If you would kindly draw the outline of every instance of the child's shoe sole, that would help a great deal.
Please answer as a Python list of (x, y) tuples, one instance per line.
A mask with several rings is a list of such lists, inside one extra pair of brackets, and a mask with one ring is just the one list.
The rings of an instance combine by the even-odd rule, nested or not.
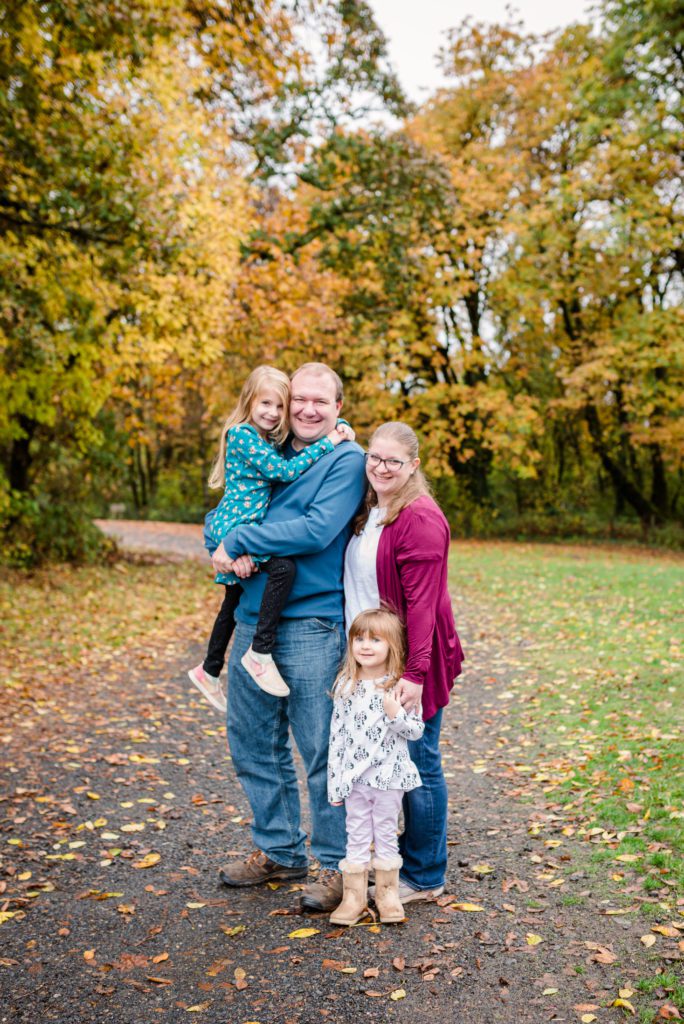
[(212, 705), (215, 708), (225, 715), (227, 709), (227, 705), (225, 696), (218, 687), (214, 689), (209, 688), (199, 676), (196, 669), (192, 669), (188, 671), (188, 676), (192, 682), (202, 694)]

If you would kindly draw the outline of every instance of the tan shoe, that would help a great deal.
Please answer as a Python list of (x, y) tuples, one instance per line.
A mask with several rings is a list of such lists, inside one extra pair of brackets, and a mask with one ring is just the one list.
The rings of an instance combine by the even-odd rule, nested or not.
[(340, 904), (343, 894), (343, 880), (340, 872), (330, 869), (321, 869), (317, 880), (306, 885), (301, 895), (301, 911), (315, 911), (331, 913)]
[(445, 889), (444, 885), (426, 890), (417, 890), (413, 888), (407, 883), (400, 880), (399, 885), (399, 898), (402, 904), (417, 901), (430, 901), (436, 899), (444, 893)]
[(330, 917), (331, 923), (350, 926), (357, 923), (368, 912), (367, 901), (368, 865), (354, 864), (349, 862), (345, 859), (340, 862), (339, 867), (342, 873), (343, 887), (343, 900)]
[(406, 915), (399, 897), (399, 870), (402, 864), (402, 860), (399, 856), (394, 859), (384, 861), (376, 858), (372, 861), (375, 872), (375, 900), (381, 923), (396, 923), (404, 920)]
[(220, 870), (219, 875), (222, 882), (230, 887), (243, 887), (256, 885), (273, 880), (292, 880), (306, 877), (308, 870), (307, 865), (288, 867), (277, 863), (270, 859), (262, 851), (257, 849), (244, 860), (237, 860), (229, 864)]
[(241, 659), (241, 663), (247, 672), (260, 688), (271, 695), (279, 697), (289, 696), (290, 691), (273, 660), (264, 663), (255, 658), (251, 645)]

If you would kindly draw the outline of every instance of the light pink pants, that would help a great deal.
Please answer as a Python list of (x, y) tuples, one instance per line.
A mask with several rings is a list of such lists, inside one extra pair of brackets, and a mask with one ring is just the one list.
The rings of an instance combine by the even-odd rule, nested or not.
[(371, 841), (374, 845), (375, 857), (381, 860), (395, 859), (399, 854), (397, 831), (398, 820), (404, 794), (402, 790), (378, 790), (365, 785), (355, 784), (345, 802), (347, 842), (346, 851), (346, 859), (351, 863), (361, 865), (369, 864)]

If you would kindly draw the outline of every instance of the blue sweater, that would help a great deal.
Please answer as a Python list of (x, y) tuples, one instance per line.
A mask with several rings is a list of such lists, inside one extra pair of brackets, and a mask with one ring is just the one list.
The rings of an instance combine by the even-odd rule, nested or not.
[[(294, 557), (296, 565), (296, 577), (283, 617), (295, 619), (313, 617), (338, 621), (343, 621), (343, 567), (344, 553), (351, 530), (350, 524), (360, 505), (366, 488), (363, 453), (356, 442), (345, 442), (321, 458), (298, 479), (289, 484), (275, 484), (266, 518), (261, 523), (239, 525), (227, 534), (223, 543), (230, 558), (246, 553), (257, 556)], [(253, 624), (257, 621), (265, 580), (261, 573), (243, 581), (244, 591), (236, 615), (237, 621)], [(287, 459), (297, 455), (289, 442), (283, 454)]]

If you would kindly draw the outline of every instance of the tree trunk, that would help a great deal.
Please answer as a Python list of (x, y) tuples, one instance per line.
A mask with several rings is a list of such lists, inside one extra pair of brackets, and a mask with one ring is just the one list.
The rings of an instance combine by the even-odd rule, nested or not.
[(651, 455), (652, 478), (651, 503), (660, 515), (662, 519), (666, 519), (668, 512), (668, 491), (664, 465), (660, 448), (657, 444), (650, 445)]
[(8, 477), (10, 488), (21, 493), (27, 492), (29, 488), (31, 463), (32, 459), (30, 447), (37, 425), (34, 421), (23, 415), (19, 415), (17, 419), (23, 435), (12, 442), (8, 463)]
[(611, 456), (604, 442), (599, 417), (595, 407), (588, 404), (583, 411), (587, 422), (594, 449), (610, 478), (616, 493), (632, 506), (645, 528), (654, 521), (662, 522), (662, 518), (650, 502), (627, 477), (623, 470)]

